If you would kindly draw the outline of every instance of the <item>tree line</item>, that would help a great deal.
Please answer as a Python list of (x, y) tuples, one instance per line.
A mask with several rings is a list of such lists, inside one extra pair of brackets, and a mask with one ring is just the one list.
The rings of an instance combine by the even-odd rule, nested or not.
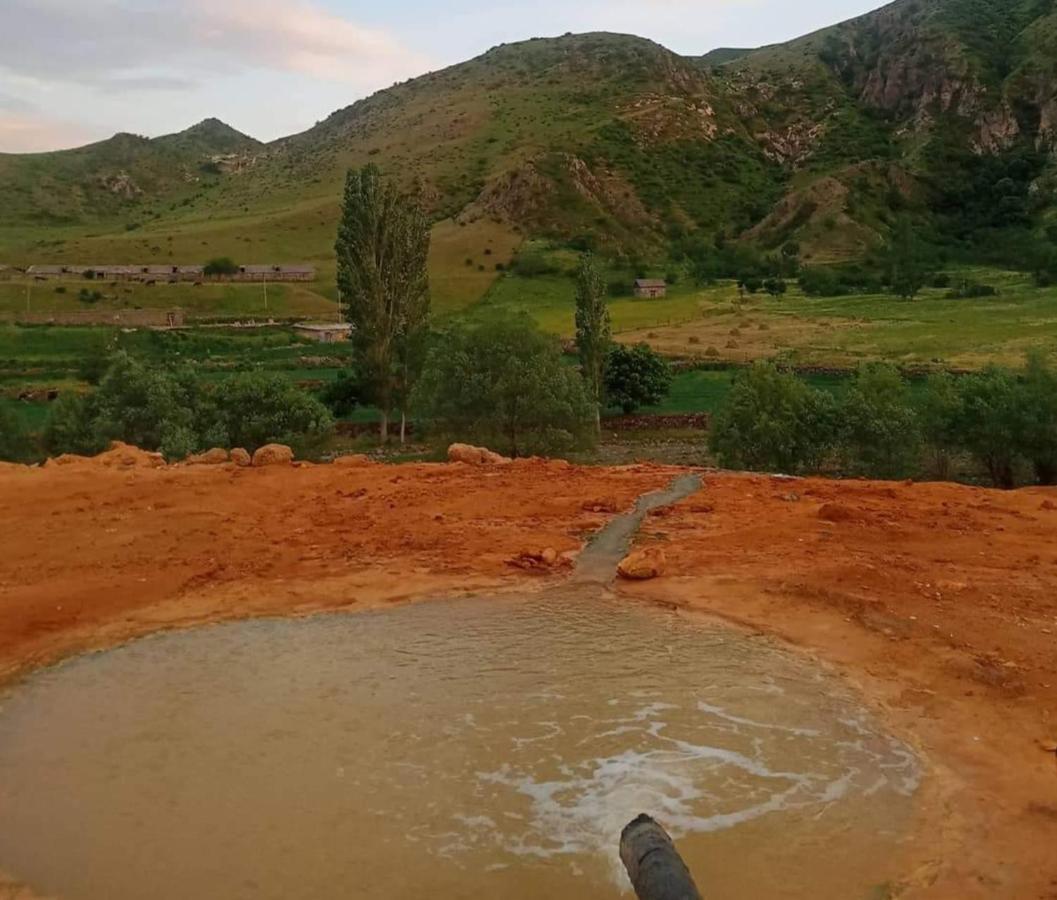
[(994, 367), (970, 375), (934, 374), (917, 391), (892, 365), (868, 364), (857, 372), (841, 396), (811, 387), (806, 381), (769, 363), (757, 363), (737, 376), (725, 407), (715, 419), (710, 435), (710, 449), (724, 467), (795, 474), (840, 474), (891, 479), (925, 477), (947, 480), (959, 474), (982, 473), (994, 486), (1008, 489), (1023, 484), (1057, 484), (1057, 374), (1041, 355), (1031, 355), (1022, 370)]

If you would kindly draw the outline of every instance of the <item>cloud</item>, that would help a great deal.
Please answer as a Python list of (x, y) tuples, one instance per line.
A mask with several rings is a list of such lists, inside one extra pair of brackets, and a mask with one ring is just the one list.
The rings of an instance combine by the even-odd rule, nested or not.
[(293, 72), (367, 88), (378, 88), (429, 68), (426, 58), (405, 48), (397, 39), (383, 30), (364, 27), (306, 0), (102, 0), (5, 0), (4, 26), (0, 31), (0, 69), (41, 82), (90, 84), (111, 90), (169, 90), (185, 88), (214, 76), (259, 69)]

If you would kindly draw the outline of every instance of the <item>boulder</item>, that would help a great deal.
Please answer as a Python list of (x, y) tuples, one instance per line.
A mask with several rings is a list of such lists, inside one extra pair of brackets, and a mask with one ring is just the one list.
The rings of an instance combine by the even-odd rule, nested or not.
[(252, 456), (252, 466), (259, 467), (279, 465), (291, 465), (294, 458), (293, 450), (288, 445), (274, 444), (269, 444), (259, 448)]
[(510, 464), (512, 461), (508, 458), (484, 448), (480, 448), (465, 444), (452, 444), (448, 451), (448, 458), (450, 462), (459, 462), (477, 466)]
[(252, 465), (252, 459), (248, 451), (240, 447), (231, 450), (229, 459), (239, 467), (248, 467)]
[(1057, 505), (1052, 501), (1047, 499), (1042, 502), (1039, 508), (1044, 511), (1057, 511)]
[(860, 521), (863, 517), (861, 512), (838, 503), (826, 503), (818, 510), (818, 516), (821, 520), (833, 523), (848, 523)]
[(213, 448), (203, 453), (190, 455), (183, 461), (188, 465), (221, 465), (229, 462), (229, 453), (226, 449), (220, 448)]
[(664, 574), (667, 563), (666, 555), (661, 548), (648, 548), (643, 550), (631, 552), (618, 566), (617, 572), (619, 576), (627, 580), (649, 580), (659, 577)]
[(616, 573), (630, 582), (645, 582), (663, 575), (668, 565), (668, 558), (660, 547), (649, 547), (645, 550), (637, 550), (627, 555), (616, 569)]

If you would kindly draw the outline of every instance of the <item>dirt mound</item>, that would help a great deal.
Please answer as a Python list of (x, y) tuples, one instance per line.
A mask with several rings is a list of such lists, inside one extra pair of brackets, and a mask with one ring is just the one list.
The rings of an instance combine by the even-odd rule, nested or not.
[(260, 467), (291, 464), (294, 459), (294, 452), (289, 446), (278, 444), (269, 444), (259, 448), (253, 455), (251, 464), (255, 467)]
[(508, 458), (484, 448), (475, 447), (470, 445), (457, 443), (450, 446), (448, 450), (448, 456), (449, 462), (459, 462), (471, 465), (481, 466), (490, 465), (509, 465), (512, 461)]
[(242, 447), (231, 450), (230, 455), (231, 461), (240, 467), (248, 467), (252, 465), (252, 458), (248, 452)]
[(64, 454), (46, 461), (45, 466), (49, 468), (60, 466), (87, 467), (100, 467), (121, 469), (144, 468), (158, 468), (166, 466), (166, 462), (162, 454), (148, 451), (120, 442), (113, 442), (108, 450), (93, 457), (88, 457), (71, 454)]

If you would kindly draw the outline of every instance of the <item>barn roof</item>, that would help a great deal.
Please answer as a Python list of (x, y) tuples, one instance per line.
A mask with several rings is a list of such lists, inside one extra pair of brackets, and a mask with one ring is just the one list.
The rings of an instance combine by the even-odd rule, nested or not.
[(667, 282), (662, 279), (637, 279), (635, 282), (635, 286), (641, 288), (662, 288), (667, 287)]

